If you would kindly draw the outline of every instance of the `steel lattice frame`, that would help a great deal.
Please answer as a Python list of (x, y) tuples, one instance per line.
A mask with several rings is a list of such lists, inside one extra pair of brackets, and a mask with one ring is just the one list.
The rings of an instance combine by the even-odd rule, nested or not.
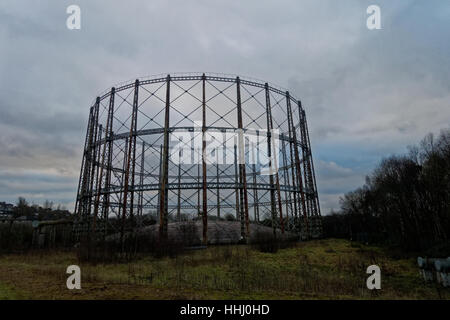
[[(321, 236), (320, 209), (306, 116), (300, 101), (292, 97), (288, 92), (265, 83), (226, 76), (207, 74), (175, 75), (135, 81), (119, 86), (97, 98), (90, 110), (75, 209), (78, 225), (96, 233), (120, 232), (121, 237), (132, 228), (138, 228), (143, 215), (150, 213), (158, 215), (160, 237), (167, 237), (168, 222), (194, 218), (201, 219), (203, 227), (203, 242), (207, 243), (208, 218), (214, 216), (218, 218), (231, 214), (240, 221), (242, 238), (247, 239), (252, 224), (270, 221), (273, 230), (297, 232), (303, 239)], [(260, 164), (254, 162), (263, 153), (258, 147), (267, 144), (264, 156), (277, 162), (279, 168), (272, 174), (264, 175)], [(175, 143), (193, 149), (191, 163), (173, 162), (175, 152), (169, 148)], [(207, 136), (212, 133), (224, 135), (224, 140), (212, 154), (206, 155)], [(256, 151), (244, 137), (244, 133), (256, 136), (259, 143)], [(274, 148), (273, 129), (279, 129), (279, 153)], [(183, 132), (190, 134), (190, 139), (174, 141), (174, 137)], [(227, 133), (236, 133), (232, 146), (226, 141)], [(195, 143), (200, 138), (200, 146), (197, 150)]]

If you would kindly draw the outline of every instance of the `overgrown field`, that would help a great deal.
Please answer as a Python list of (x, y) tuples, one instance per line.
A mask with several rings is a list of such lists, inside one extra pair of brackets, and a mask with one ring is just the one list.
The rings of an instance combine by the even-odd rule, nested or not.
[[(450, 290), (439, 289), (434, 285), (425, 285), (419, 275), (415, 257), (394, 257), (384, 249), (362, 245), (343, 240), (328, 239), (299, 243), (290, 248), (282, 249), (275, 253), (262, 253), (248, 246), (212, 246), (204, 250), (190, 251), (173, 258), (159, 258), (145, 257), (131, 263), (99, 264), (79, 263), (74, 252), (35, 252), (24, 255), (12, 254), (0, 256), (0, 299), (440, 299), (450, 299)], [(66, 285), (66, 267), (74, 263), (81, 267), (82, 290), (67, 290)], [(368, 290), (366, 286), (366, 268), (373, 263), (381, 267), (382, 290)]]

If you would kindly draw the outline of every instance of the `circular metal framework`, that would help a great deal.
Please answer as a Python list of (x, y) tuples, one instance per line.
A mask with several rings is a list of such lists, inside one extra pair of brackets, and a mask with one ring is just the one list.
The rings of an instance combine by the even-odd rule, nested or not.
[(246, 239), (253, 224), (262, 223), (282, 233), (286, 231), (299, 233), (302, 238), (319, 237), (321, 233), (320, 211), (307, 123), (302, 103), (287, 92), (265, 83), (228, 76), (208, 74), (189, 74), (137, 80), (112, 89), (96, 99), (90, 110), (75, 210), (80, 222), (87, 222), (91, 231), (107, 231), (114, 227), (123, 234), (131, 228), (139, 228), (144, 216), (153, 215), (159, 223), (159, 236), (167, 237), (167, 223), (192, 219), (201, 219), (203, 228), (203, 242), (207, 243), (208, 224), (225, 219), (240, 221), (241, 236)]

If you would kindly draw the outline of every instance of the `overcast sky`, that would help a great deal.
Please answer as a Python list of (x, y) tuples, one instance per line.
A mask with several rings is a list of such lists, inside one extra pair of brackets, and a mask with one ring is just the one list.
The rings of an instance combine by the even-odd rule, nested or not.
[[(449, 127), (450, 119), (450, 1), (375, 1), (296, 0), (288, 1), (185, 1), (160, 0), (144, 1), (64, 1), (60, 0), (44, 1), (1, 0), (0, 5), (0, 201), (16, 202), (17, 196), (24, 196), (29, 202), (41, 204), (48, 199), (72, 209), (75, 198), (88, 113), (91, 102), (101, 92), (120, 82), (154, 74), (192, 71), (229, 73), (261, 79), (286, 88), (302, 101), (307, 113), (321, 205), (323, 213), (339, 208), (339, 197), (364, 183), (365, 177), (384, 156), (405, 152), (407, 145), (417, 143), (426, 133)], [(75, 3), (81, 7), (81, 30), (68, 30), (66, 26), (66, 7)], [(367, 8), (371, 3), (381, 6), (381, 30), (368, 30), (366, 26)]]

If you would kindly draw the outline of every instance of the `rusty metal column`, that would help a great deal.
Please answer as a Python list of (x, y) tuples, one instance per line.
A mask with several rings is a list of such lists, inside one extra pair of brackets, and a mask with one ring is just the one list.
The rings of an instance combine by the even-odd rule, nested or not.
[[(97, 166), (100, 164), (101, 150), (101, 141), (103, 137), (102, 135), (103, 133), (103, 128), (102, 124), (99, 124), (98, 126), (98, 130), (97, 145), (98, 143), (96, 154), (97, 152)], [(98, 181), (99, 171), (98, 167), (97, 169), (96, 176), (96, 180), (95, 184), (97, 185)]]
[[(139, 80), (135, 80), (134, 94), (133, 105), (131, 121), (129, 137), (128, 149), (127, 154), (127, 164), (125, 174), (125, 180), (123, 202), (122, 217), (120, 237), (121, 239), (121, 243), (123, 243), (124, 234), (125, 230), (126, 218), (127, 204), (128, 198), (130, 169), (133, 149), (135, 149), (135, 145), (133, 139), (135, 136), (135, 124), (137, 113), (138, 96)], [(134, 189), (132, 192), (130, 204), (130, 211), (129, 216), (132, 217), (133, 202), (132, 204), (133, 199)], [(134, 183), (134, 173), (133, 171), (132, 184)], [(133, 167), (135, 162), (135, 158), (133, 156)]]
[(200, 193), (201, 189), (200, 184), (201, 184), (200, 179), (200, 163), (198, 163), (197, 166), (197, 216), (200, 217), (201, 217), (201, 212)]
[[(160, 187), (162, 183), (162, 169), (163, 165), (162, 164), (163, 158), (162, 153), (163, 155), (163, 145), (160, 145), (160, 148), (159, 169), (158, 182)], [(159, 214), (160, 210), (160, 204), (161, 194), (159, 191), (158, 194), (156, 208), (157, 206), (157, 211)]]
[[(98, 191), (101, 183), (100, 178), (100, 173), (101, 167), (100, 169), (101, 151), (101, 142), (102, 138), (103, 128), (102, 124), (99, 124), (98, 135), (98, 145), (97, 164), (97, 171), (95, 179), (95, 188), (97, 193)], [(94, 198), (94, 210), (95, 212), (96, 204), (96, 198)], [(97, 211), (98, 209), (98, 203), (97, 205)]]
[(306, 231), (306, 237), (308, 237), (308, 220), (303, 187), (302, 176), (300, 165), (298, 146), (298, 141), (296, 135), (296, 131), (295, 127), (293, 123), (293, 118), (292, 114), (291, 101), (289, 92), (286, 92), (287, 109), (290, 116), (292, 133), (293, 135), (294, 145), (295, 165), (297, 173), (297, 182), (299, 189), (301, 203), (300, 204), (301, 208), (302, 208), (305, 225)]
[(139, 183), (140, 187), (138, 203), (139, 207), (138, 208), (138, 214), (140, 223), (142, 222), (143, 208), (143, 195), (144, 175), (145, 169), (144, 171), (145, 161), (145, 141), (143, 141), (142, 146), (141, 156), (140, 175), (140, 179)]
[[(252, 157), (253, 165), (252, 163), (253, 178), (253, 182), (254, 188), (253, 186), (254, 202), (253, 206), (254, 212), (254, 220), (259, 223), (259, 216), (258, 197), (258, 192), (256, 180), (256, 166), (255, 161), (256, 163), (255, 152), (253, 145), (252, 147)], [(257, 131), (257, 146), (259, 143), (259, 131)], [(257, 147), (258, 149), (259, 151), (259, 147)]]
[(105, 140), (103, 146), (102, 158), (100, 166), (100, 173), (98, 182), (97, 195), (94, 207), (93, 225), (93, 229), (95, 233), (95, 223), (97, 218), (101, 193), (101, 189), (103, 177), (103, 172), (105, 165), (105, 159), (107, 144), (107, 139), (109, 139), (110, 134), (109, 130), (111, 126), (110, 125), (112, 122), (114, 110), (114, 105), (115, 89), (113, 86), (110, 93), (110, 99), (108, 113), (106, 128), (105, 136)]
[(105, 186), (106, 194), (104, 195), (103, 216), (103, 226), (104, 230), (103, 236), (106, 237), (107, 229), (107, 220), (109, 215), (110, 197), (111, 176), (112, 174), (113, 144), (114, 143), (113, 139), (114, 135), (113, 129), (114, 109), (111, 109), (111, 118), (109, 123), (108, 134), (105, 138), (105, 143), (108, 142), (108, 162), (105, 182)]
[(135, 80), (135, 92), (133, 103), (133, 116), (134, 116), (132, 132), (133, 132), (132, 137), (133, 146), (132, 167), (131, 187), (130, 210), (130, 220), (134, 219), (133, 218), (134, 210), (135, 184), (136, 164), (136, 146), (137, 134), (136, 136), (137, 128), (138, 105), (139, 95), (139, 80)]
[[(278, 163), (277, 156), (278, 150), (271, 150), (271, 154), (273, 154), (273, 158), (275, 167), (275, 175), (276, 187), (278, 202), (278, 206), (280, 214), (280, 221), (281, 233), (284, 234), (284, 224), (283, 213), (281, 196), (278, 169)], [(269, 108), (270, 126), (270, 131), (274, 130), (273, 129), (273, 121), (272, 116), (271, 107)], [(271, 140), (274, 139), (272, 132), (271, 134)], [(270, 105), (270, 94), (269, 96), (269, 107)], [(266, 90), (268, 91), (269, 88), (267, 86)], [(271, 166), (272, 164), (272, 158), (271, 161)]]
[(91, 165), (94, 165), (94, 161), (92, 161), (92, 146), (94, 137), (93, 136), (94, 129), (95, 107), (91, 107), (90, 109), (88, 125), (87, 133), (85, 143), (85, 149), (83, 154), (82, 175), (80, 197), (82, 215), (89, 218), (88, 197), (88, 192), (90, 177), (89, 177), (91, 170)]
[[(259, 171), (260, 171), (259, 174), (261, 174), (260, 157), (260, 137), (259, 135), (260, 133), (258, 129), (257, 134), (257, 152), (256, 157), (258, 165)], [(255, 188), (256, 194), (256, 209), (257, 217), (255, 218), (257, 222), (260, 222), (260, 217), (259, 202), (258, 191), (258, 187)], [(255, 182), (257, 182), (256, 175), (256, 165), (255, 168)]]
[(83, 151), (82, 164), (80, 170), (80, 174), (77, 192), (77, 196), (75, 208), (75, 212), (78, 216), (82, 222), (90, 220), (90, 209), (88, 210), (87, 204), (89, 200), (87, 198), (87, 192), (89, 181), (89, 176), (91, 165), (95, 167), (95, 161), (91, 161), (92, 140), (97, 138), (92, 136), (92, 128), (94, 121), (95, 107), (99, 98), (97, 98), (96, 104), (90, 108), (87, 127), (86, 131), (85, 142)]
[(237, 108), (238, 124), (239, 132), (238, 136), (239, 146), (239, 162), (240, 180), (241, 186), (240, 190), (241, 198), (243, 195), (243, 201), (244, 217), (241, 216), (241, 220), (243, 217), (245, 220), (245, 233), (241, 234), (244, 238), (249, 235), (249, 228), (248, 205), (248, 198), (247, 187), (246, 172), (245, 149), (245, 144), (243, 131), (242, 108), (241, 103), (240, 82), (240, 78), (238, 77), (236, 78), (237, 96)]
[[(287, 162), (286, 151), (285, 142), (283, 138), (282, 142), (282, 146), (283, 164), (283, 175), (285, 188), (289, 186), (290, 186), (290, 182), (287, 167)], [(289, 226), (289, 206), (291, 209), (291, 218), (292, 216), (292, 211), (291, 194), (286, 189), (285, 191), (286, 211), (286, 217), (288, 224), (288, 228)]]
[(97, 143), (99, 142), (98, 137), (98, 126), (99, 128), (98, 119), (99, 111), (100, 99), (101, 98), (97, 97), (94, 109), (94, 126), (95, 126), (93, 138), (93, 143), (91, 147), (93, 152), (91, 157), (92, 161), (92, 165), (91, 170), (89, 188), (89, 198), (88, 211), (87, 213), (89, 217), (91, 215), (93, 191), (95, 179), (95, 175), (96, 167), (98, 171), (98, 169), (96, 165), (97, 153), (98, 148), (97, 147)]
[(83, 182), (85, 174), (84, 173), (86, 169), (85, 170), (86, 162), (86, 155), (88, 148), (89, 142), (90, 128), (91, 124), (92, 116), (91, 116), (93, 108), (91, 106), (90, 110), (86, 132), (85, 141), (83, 152), (81, 168), (80, 169), (80, 173), (78, 185), (77, 190), (77, 196), (76, 201), (75, 208), (74, 212), (80, 217), (84, 216), (83, 215), (81, 205), (83, 205), (82, 197), (83, 189)]
[[(99, 173), (100, 169), (99, 167), (101, 152), (101, 146), (100, 142), (102, 139), (102, 132), (103, 128), (101, 124), (98, 125), (98, 130), (97, 135), (98, 133), (97, 142), (98, 140), (98, 145), (96, 148), (96, 168), (97, 166), (95, 177), (95, 181), (92, 186), (93, 189), (94, 187), (94, 183), (95, 183), (95, 187), (97, 191), (99, 187)], [(94, 197), (94, 192), (92, 188), (91, 196)], [(94, 199), (94, 207), (95, 205), (95, 197)]]
[(217, 148), (216, 151), (216, 180), (217, 186), (216, 190), (217, 194), (217, 216), (219, 219), (220, 221), (220, 197), (219, 178), (219, 152), (219, 148)]
[(178, 169), (178, 181), (177, 200), (177, 221), (180, 222), (181, 220), (181, 179), (181, 158), (182, 152), (183, 151), (179, 150), (179, 154)]
[[(279, 167), (277, 157), (277, 153), (278, 149), (273, 152), (275, 165), (276, 171), (276, 184), (278, 200), (278, 205), (280, 213), (280, 217), (281, 233), (284, 234), (284, 220), (283, 215), (282, 202), (280, 188), (279, 175), (278, 171)], [(273, 125), (272, 122), (271, 125)], [(272, 115), (271, 118), (272, 120)], [(273, 140), (273, 135), (272, 138)]]
[(235, 177), (235, 188), (236, 208), (236, 220), (240, 221), (240, 210), (239, 191), (238, 168), (237, 151), (236, 140), (234, 139), (234, 157)]
[(314, 166), (312, 154), (311, 144), (310, 143), (309, 132), (306, 117), (305, 112), (301, 105), (301, 101), (298, 101), (298, 106), (301, 111), (303, 122), (305, 127), (306, 141), (307, 141), (310, 160), (310, 164), (312, 171), (311, 176), (312, 174), (313, 185), (315, 194), (316, 208), (315, 214), (321, 216), (319, 199), (316, 181)]
[(165, 114), (164, 137), (164, 144), (162, 157), (162, 163), (163, 167), (162, 174), (162, 181), (160, 191), (160, 219), (159, 234), (160, 238), (167, 238), (168, 236), (167, 224), (168, 210), (168, 192), (167, 187), (168, 181), (169, 149), (169, 127), (170, 105), (170, 83), (171, 79), (169, 74), (166, 80), (166, 101)]
[(205, 88), (206, 78), (204, 73), (202, 76), (202, 165), (203, 181), (202, 185), (203, 191), (203, 215), (202, 213), (203, 231), (202, 235), (203, 237), (203, 244), (206, 245), (208, 241), (207, 236), (207, 231), (208, 227), (207, 225), (208, 221), (207, 212), (207, 180), (206, 157), (206, 95)]
[(292, 186), (294, 191), (289, 193), (292, 195), (293, 192), (294, 214), (294, 225), (297, 226), (298, 224), (298, 215), (299, 217), (297, 206), (297, 202), (296, 181), (295, 160), (293, 144), (294, 144), (292, 136), (292, 132), (291, 121), (292, 114), (289, 111), (288, 104), (287, 107), (288, 129), (289, 137), (289, 141), (290, 163), (290, 167), (292, 175)]
[(112, 121), (111, 119), (110, 126), (110, 127), (108, 131), (110, 132), (108, 140), (108, 162), (105, 183), (105, 187), (106, 193), (104, 197), (103, 213), (102, 218), (103, 218), (104, 236), (106, 236), (107, 223), (107, 219), (109, 215), (110, 197), (110, 192), (112, 168), (113, 146), (113, 139), (114, 133), (112, 130)]
[[(121, 184), (123, 185), (124, 183), (126, 167), (127, 159), (128, 141), (128, 139), (124, 139), (125, 141), (125, 145), (123, 151), (123, 162), (122, 167)], [(121, 217), (122, 207), (123, 192), (120, 192), (119, 199), (118, 217)]]
[(299, 114), (300, 120), (300, 126), (302, 137), (302, 141), (305, 146), (305, 151), (306, 155), (304, 157), (305, 169), (306, 175), (307, 173), (308, 192), (311, 216), (310, 226), (311, 230), (311, 235), (313, 238), (322, 236), (322, 225), (320, 217), (320, 207), (315, 176), (313, 161), (306, 118), (305, 112), (301, 106), (301, 102), (298, 101)]
[(308, 226), (308, 232), (312, 237), (315, 233), (315, 227), (316, 223), (315, 218), (313, 212), (313, 205), (314, 197), (311, 192), (315, 189), (312, 186), (311, 188), (312, 180), (310, 176), (311, 171), (309, 163), (309, 153), (304, 124), (301, 110), (300, 105), (301, 105), (299, 100), (297, 104), (299, 108), (299, 126), (301, 142), (302, 154), (302, 158), (305, 186), (306, 207), (307, 211), (307, 216), (309, 217)]
[[(313, 198), (311, 192), (314, 189), (311, 186), (312, 180), (310, 177), (310, 171), (311, 173), (309, 162), (309, 153), (304, 124), (302, 116), (301, 108), (299, 106), (299, 120), (300, 138), (302, 143), (301, 147), (302, 151), (302, 161), (305, 178), (305, 184), (306, 204), (308, 216), (313, 216), (313, 203), (312, 205)], [(312, 218), (310, 222), (310, 228), (314, 222)], [(298, 101), (298, 105), (300, 105), (300, 101)]]
[(275, 222), (276, 216), (276, 209), (275, 188), (272, 169), (272, 160), (271, 162), (272, 157), (271, 152), (272, 154), (271, 145), (272, 140), (271, 136), (272, 132), (271, 131), (271, 112), (270, 95), (268, 83), (265, 83), (266, 110), (267, 124), (267, 136), (269, 167), (269, 173), (270, 191), (271, 203), (272, 225), (273, 233), (276, 237), (276, 226)]

